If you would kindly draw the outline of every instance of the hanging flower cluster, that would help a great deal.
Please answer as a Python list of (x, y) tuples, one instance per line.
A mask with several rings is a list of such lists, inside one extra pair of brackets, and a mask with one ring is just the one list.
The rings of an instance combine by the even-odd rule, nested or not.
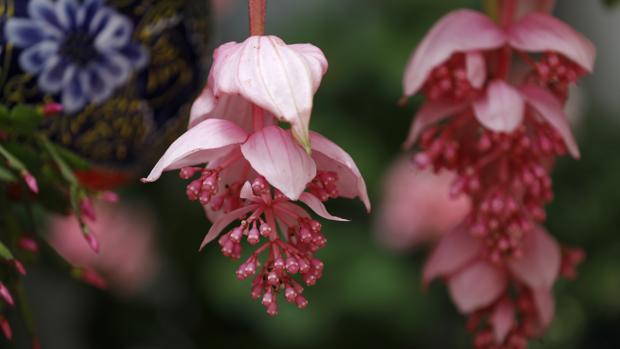
[[(425, 266), (424, 278), (425, 284), (438, 277), (443, 278), (458, 309), (469, 316), (468, 329), (475, 333), (475, 348), (525, 348), (529, 339), (540, 335), (553, 319), (554, 305), (551, 289), (558, 275), (574, 275), (576, 265), (583, 257), (579, 251), (565, 249), (564, 254), (555, 240), (544, 230), (545, 206), (553, 197), (550, 174), (554, 159), (567, 153), (579, 158), (579, 151), (563, 109), (570, 86), (592, 70), (596, 50), (589, 41), (566, 24), (546, 13), (532, 12), (516, 18), (518, 0), (499, 1), (501, 17), (498, 24), (484, 14), (469, 10), (457, 10), (443, 17), (430, 31), (413, 54), (406, 68), (404, 83), (405, 95), (424, 94), (426, 101), (415, 116), (405, 147), (419, 146), (413, 162), (419, 167), (453, 171), (458, 174), (450, 189), (452, 197), (464, 195), (470, 199), (472, 206), (467, 218), (441, 240)], [(527, 66), (525, 73), (515, 67), (518, 63)]]
[[(287, 44), (277, 37), (263, 35), (264, 1), (250, 1), (251, 37), (240, 43), (232, 42), (224, 44), (215, 50), (213, 63), (206, 87), (193, 105), (188, 130), (171, 145), (144, 181), (149, 182), (157, 180), (163, 171), (180, 169), (180, 177), (190, 181), (186, 189), (188, 199), (200, 203), (213, 224), (200, 248), (217, 238), (223, 254), (233, 259), (241, 259), (244, 245), (255, 249), (239, 267), (236, 274), (240, 281), (253, 276), (251, 296), (261, 299), (269, 315), (276, 315), (278, 311), (277, 295), (283, 294), (285, 299), (303, 309), (307, 304), (302, 285), (314, 285), (321, 277), (324, 265), (314, 254), (327, 244), (320, 225), (299, 203), (303, 203), (316, 214), (330, 220), (343, 220), (328, 213), (323, 202), (338, 197), (352, 198), (359, 197), (370, 211), (370, 205), (364, 181), (354, 162), (346, 152), (325, 137), (308, 129), (314, 96), (327, 69), (327, 60), (320, 49), (310, 44)], [(278, 121), (290, 124), (290, 130), (278, 126)], [(234, 227), (220, 237), (221, 232), (234, 222)]]

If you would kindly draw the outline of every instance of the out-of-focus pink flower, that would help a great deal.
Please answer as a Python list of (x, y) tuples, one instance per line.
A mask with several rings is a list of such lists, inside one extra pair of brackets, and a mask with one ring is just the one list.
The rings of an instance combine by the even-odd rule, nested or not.
[(456, 179), (456, 174), (445, 171), (436, 174), (429, 170), (420, 170), (416, 168), (408, 157), (400, 157), (394, 164), (385, 177), (383, 184), (383, 199), (380, 208), (376, 230), (379, 240), (391, 248), (401, 250), (435, 239), (451, 230), (457, 225), (462, 222), (470, 209), (469, 199), (463, 196), (456, 198), (450, 197), (450, 189), (452, 184)]
[[(448, 285), (452, 299), (463, 314), (480, 317), (480, 312), (490, 315), (491, 320), (488, 326), (496, 335), (498, 344), (502, 344), (509, 332), (527, 338), (537, 335), (551, 323), (554, 307), (551, 292), (552, 286), (559, 275), (561, 258), (559, 246), (551, 236), (541, 228), (537, 227), (525, 237), (522, 256), (513, 258), (504, 269), (501, 265), (492, 263), (485, 258), (485, 246), (462, 227), (458, 227), (442, 239), (429, 258), (424, 268), (424, 282), (428, 283), (438, 277), (444, 278)], [(531, 301), (533, 307), (529, 309), (515, 309), (510, 300), (510, 293), (518, 290), (516, 302)], [(526, 321), (517, 321), (517, 316)]]
[(98, 202), (93, 206), (97, 213), (97, 220), (90, 224), (91, 235), (95, 235), (102, 246), (100, 253), (95, 253), (84, 238), (78, 220), (73, 216), (54, 216), (50, 219), (48, 241), (59, 253), (72, 264), (84, 270), (91, 270), (101, 275), (110, 288), (122, 294), (127, 295), (139, 290), (153, 277), (158, 265), (154, 237), (155, 222), (153, 216), (145, 207), (138, 205), (125, 206), (121, 204), (114, 205)]
[(551, 289), (562, 267), (562, 273), (570, 277), (580, 259), (578, 253), (567, 254), (562, 264), (558, 244), (540, 227), (546, 218), (545, 205), (553, 199), (550, 170), (556, 158), (568, 152), (577, 159), (579, 152), (564, 110), (570, 86), (593, 69), (595, 49), (591, 42), (564, 23), (544, 12), (519, 13), (518, 4), (531, 11), (536, 6), (550, 6), (550, 2), (497, 1), (500, 11), (497, 24), (483, 14), (468, 10), (455, 11), (442, 18), (422, 41), (407, 65), (403, 83), (405, 97), (420, 92), (427, 98), (413, 122), (405, 147), (420, 146), (414, 159), (417, 166), (435, 171), (453, 171), (457, 178), (451, 183), (450, 194), (467, 196), (471, 202), (471, 212), (453, 232), (445, 236), (429, 259), (424, 271), (424, 283), (441, 276), (447, 283), (452, 299), (461, 312), (470, 316), (469, 329), (476, 333), (474, 342), (477, 349), (506, 348), (525, 348), (529, 339), (538, 336), (551, 322), (554, 307)]
[(298, 44), (288, 45), (277, 36), (251, 36), (241, 43), (231, 42), (220, 46), (214, 53), (214, 61), (209, 75), (208, 84), (194, 104), (190, 115), (190, 127), (197, 125), (201, 121), (209, 117), (229, 118), (241, 125), (252, 124), (251, 110), (253, 105), (262, 108), (271, 116), (291, 124), (292, 134), (306, 150), (311, 149), (308, 130), (313, 103), (313, 98), (328, 67), (327, 60), (320, 49), (310, 44)]
[[(593, 69), (595, 49), (591, 42), (558, 19), (543, 13), (529, 13), (507, 28), (501, 28), (485, 15), (471, 10), (457, 10), (445, 16), (434, 26), (415, 51), (407, 65), (403, 82), (405, 95), (409, 97), (421, 90), (428, 99), (416, 116), (405, 145), (408, 149), (412, 146), (421, 132), (428, 126), (448, 117), (466, 112), (473, 114), (480, 123), (488, 129), (497, 132), (511, 132), (521, 125), (528, 105), (555, 128), (562, 136), (573, 156), (579, 155), (562, 108), (554, 108), (560, 103), (552, 103), (548, 92), (541, 88), (534, 92), (535, 84), (552, 87), (552, 91), (565, 98), (568, 86), (580, 77)], [(499, 76), (487, 83), (488, 69), (487, 54), (503, 47), (510, 47), (521, 53), (521, 57), (534, 68), (534, 74), (523, 88), (517, 88), (503, 81), (507, 72), (498, 71)], [(546, 55), (537, 63), (526, 52), (542, 52)]]

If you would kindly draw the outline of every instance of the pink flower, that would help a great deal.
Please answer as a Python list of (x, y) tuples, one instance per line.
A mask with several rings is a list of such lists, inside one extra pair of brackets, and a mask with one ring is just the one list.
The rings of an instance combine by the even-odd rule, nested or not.
[[(235, 259), (240, 259), (242, 237), (252, 246), (265, 239), (238, 269), (237, 276), (241, 280), (257, 273), (253, 282), (252, 297), (261, 298), (269, 316), (278, 314), (277, 295), (282, 292), (285, 299), (303, 309), (307, 304), (301, 284), (294, 279), (296, 275), (307, 285), (314, 285), (322, 274), (323, 263), (313, 255), (327, 243), (320, 226), (296, 201), (304, 204), (319, 216), (333, 220), (343, 220), (328, 213), (322, 202), (338, 197), (359, 198), (370, 211), (370, 205), (365, 183), (354, 161), (345, 151), (323, 136), (308, 130), (314, 95), (327, 69), (327, 62), (321, 50), (309, 44), (287, 45), (278, 37), (255, 35), (240, 43), (226, 43), (216, 50), (207, 85), (192, 107), (188, 131), (172, 144), (143, 181), (152, 182), (158, 179), (164, 171), (180, 169), (180, 178), (191, 180), (185, 191), (189, 199), (199, 201), (213, 225), (201, 244), (201, 249), (218, 236), (225, 227), (236, 221), (241, 221), (238, 226), (218, 239), (223, 255)], [(250, 1), (252, 32), (261, 34), (264, 24), (259, 20), (264, 14), (264, 1)], [(286, 130), (275, 124), (278, 120), (291, 124), (291, 130)]]
[(263, 109), (268, 115), (291, 124), (293, 137), (308, 151), (310, 147), (308, 129), (313, 103), (313, 98), (328, 67), (327, 60), (320, 49), (310, 44), (300, 44), (288, 45), (276, 36), (253, 36), (240, 43), (232, 42), (224, 44), (215, 50), (213, 65), (210, 72), (207, 86), (193, 105), (190, 118), (190, 128), (196, 125), (202, 120), (213, 117), (228, 119), (242, 125), (252, 125), (252, 117), (251, 110), (253, 105)]
[(62, 256), (75, 266), (84, 269), (87, 275), (93, 271), (101, 275), (109, 287), (123, 295), (128, 295), (137, 291), (153, 278), (157, 265), (154, 243), (154, 218), (145, 208), (138, 205), (127, 206), (115, 205), (104, 203), (96, 203), (97, 220), (90, 224), (91, 235), (96, 235), (101, 244), (101, 252), (95, 253), (83, 237), (78, 221), (74, 216), (55, 216), (50, 220), (48, 241)]
[[(486, 252), (483, 244), (460, 226), (443, 238), (430, 256), (424, 268), (424, 282), (428, 283), (439, 276), (446, 279), (452, 299), (462, 313), (480, 317), (482, 313), (490, 317), (489, 327), (495, 334), (496, 344), (502, 344), (509, 332), (530, 331), (522, 337), (531, 337), (537, 335), (549, 325), (553, 317), (554, 306), (551, 291), (552, 286), (559, 275), (561, 256), (559, 247), (553, 238), (540, 227), (535, 228), (524, 240), (523, 255), (510, 261), (505, 268), (484, 258)], [(519, 292), (516, 303), (528, 300), (532, 302), (533, 309), (516, 309), (510, 299), (510, 285)]]
[[(313, 146), (312, 155), (308, 155), (291, 137), (291, 133), (276, 126), (268, 126), (250, 134), (232, 122), (221, 119), (207, 119), (190, 129), (172, 144), (144, 181), (149, 182), (157, 180), (163, 171), (209, 163), (208, 170), (201, 178), (202, 182), (213, 177), (210, 186), (204, 186), (199, 195), (212, 195), (217, 193), (218, 177), (223, 168), (234, 164), (238, 161), (247, 162), (253, 171), (262, 176), (271, 184), (291, 200), (297, 200), (310, 182), (317, 176), (317, 167), (320, 172), (333, 171), (338, 176), (337, 189), (340, 196), (352, 198), (359, 196), (369, 210), (370, 206), (364, 181), (358, 169), (350, 156), (334, 143), (317, 133), (310, 131), (309, 138)], [(204, 204), (210, 200), (200, 200)]]
[[(540, 227), (546, 217), (544, 206), (553, 199), (550, 170), (556, 158), (568, 152), (578, 158), (579, 151), (564, 111), (569, 86), (593, 69), (595, 48), (589, 41), (566, 24), (544, 13), (519, 14), (517, 4), (531, 9), (532, 3), (508, 0), (496, 2), (501, 10), (499, 25), (483, 14), (468, 10), (455, 11), (441, 19), (423, 40), (408, 63), (404, 80), (405, 95), (410, 96), (421, 91), (427, 98), (415, 117), (405, 147), (420, 146), (414, 160), (419, 168), (431, 167), (435, 172), (447, 170), (457, 174), (449, 192), (455, 196), (463, 195), (470, 199), (471, 211), (454, 231), (444, 237), (429, 259), (424, 271), (424, 283), (442, 276), (459, 311), (470, 316), (468, 328), (476, 333), (474, 342), (477, 349), (506, 348), (525, 348), (529, 339), (540, 335), (552, 320), (554, 307), (551, 289), (561, 269), (564, 275), (570, 276), (581, 259), (577, 252), (561, 256), (559, 245)], [(524, 71), (511, 66), (513, 58), (520, 58), (530, 69)]]
[[(578, 157), (578, 151), (560, 104), (553, 101), (553, 93), (564, 99), (568, 86), (587, 72), (592, 72), (595, 53), (595, 48), (588, 40), (564, 23), (544, 13), (529, 13), (504, 30), (485, 15), (471, 10), (457, 10), (443, 17), (429, 32), (412, 56), (407, 66), (403, 83), (406, 96), (411, 96), (421, 90), (429, 99), (416, 116), (405, 145), (408, 149), (414, 144), (421, 131), (429, 125), (456, 114), (468, 113), (473, 114), (479, 123), (490, 130), (498, 132), (511, 132), (521, 125), (526, 113), (542, 118), (553, 126), (561, 136), (573, 156)], [(496, 72), (492, 72), (487, 61), (494, 51), (512, 48), (533, 68), (525, 87), (516, 88), (504, 81), (508, 72), (501, 64)], [(528, 56), (527, 52), (544, 52), (543, 58), (538, 62)], [(532, 85), (551, 87), (550, 92)]]
[(436, 174), (429, 170), (422, 170), (415, 168), (409, 157), (400, 157), (394, 164), (387, 174), (383, 183), (383, 198), (379, 213), (376, 231), (380, 240), (390, 248), (402, 250), (440, 237), (461, 223), (470, 209), (469, 199), (465, 197), (451, 198), (450, 193), (451, 184), (457, 179), (456, 174), (445, 171)]

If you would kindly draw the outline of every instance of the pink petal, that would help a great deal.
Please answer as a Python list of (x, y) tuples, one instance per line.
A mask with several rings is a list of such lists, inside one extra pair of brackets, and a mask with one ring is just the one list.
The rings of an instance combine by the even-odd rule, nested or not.
[[(220, 173), (220, 180), (218, 183), (218, 193), (222, 193), (226, 190), (227, 186), (230, 186), (240, 181), (244, 181), (250, 178), (255, 178), (256, 175), (247, 160), (242, 155), (239, 146), (231, 152), (210, 162), (207, 167), (210, 168), (216, 168), (221, 167), (221, 164), (228, 164)], [(210, 205), (203, 206), (207, 218), (212, 222), (214, 222), (225, 213), (222, 209), (214, 211)], [(239, 159), (231, 163), (231, 159), (238, 157)]]
[(208, 118), (214, 118), (225, 119), (233, 122), (245, 130), (249, 132), (253, 129), (253, 121), (250, 103), (242, 97), (238, 95), (224, 95), (217, 97), (213, 95), (212, 89), (206, 88), (194, 102), (191, 109), (190, 114), (189, 128), (193, 127), (202, 121)]
[(476, 117), (483, 126), (490, 130), (498, 132), (512, 132), (520, 125), (523, 119), (525, 106), (524, 101), (518, 91), (504, 81), (499, 79), (493, 81), (488, 85), (486, 95), (473, 103), (473, 107)]
[(405, 96), (412, 96), (421, 88), (430, 72), (457, 52), (462, 52), (488, 50), (502, 46), (506, 41), (504, 32), (488, 17), (478, 12), (470, 10), (457, 10), (448, 14), (439, 20), (421, 42), (409, 60), (406, 68), (403, 82)]
[(294, 141), (289, 133), (277, 126), (269, 126), (253, 134), (241, 148), (243, 155), (249, 162), (254, 170), (261, 175), (273, 186), (278, 189), (291, 200), (297, 200), (308, 184), (316, 176), (316, 165), (310, 156)]
[(210, 242), (217, 238), (223, 229), (224, 229), (231, 223), (243, 217), (248, 213), (256, 209), (257, 209), (258, 205), (252, 204), (237, 209), (223, 215), (219, 219), (214, 222), (206, 235), (203, 240), (200, 246), (199, 250), (201, 250)]
[(280, 38), (273, 36), (252, 36), (239, 44), (235, 43), (229, 44), (220, 52), (216, 56), (212, 70), (212, 75), (215, 95), (228, 94), (240, 94), (249, 101), (257, 105), (271, 113), (281, 120), (291, 124), (294, 137), (308, 150), (310, 146), (309, 141), (308, 128), (313, 102), (313, 96), (327, 68), (327, 62), (320, 50), (308, 44), (288, 46)]
[(502, 344), (510, 331), (513, 327), (515, 322), (515, 313), (513, 304), (508, 300), (504, 299), (496, 306), (490, 318), (490, 320), (497, 344)]
[(429, 126), (459, 112), (465, 108), (467, 104), (461, 103), (435, 102), (428, 101), (418, 110), (411, 125), (407, 138), (402, 147), (409, 150), (413, 146), (424, 129)]
[(531, 52), (542, 52), (551, 51), (560, 53), (582, 67), (590, 73), (593, 69), (596, 52), (596, 48), (589, 40), (565, 23), (550, 15), (538, 12), (539, 13), (529, 13), (523, 17), (509, 29), (508, 34), (510, 45), (519, 50)]
[(327, 71), (328, 67), (328, 63), (326, 58), (324, 54), (321, 49), (313, 45), (309, 44), (292, 44), (288, 46), (294, 50), (298, 52), (308, 63), (308, 67), (312, 70), (311, 76), (313, 84), (313, 91), (315, 94), (320, 85), (323, 76)]
[(467, 314), (485, 307), (494, 302), (502, 293), (506, 287), (506, 279), (502, 271), (488, 262), (484, 261), (477, 261), (449, 278), (448, 285), (451, 297), (461, 313)]
[(258, 198), (256, 197), (258, 196), (254, 195), (252, 187), (250, 182), (246, 181), (242, 187), (240, 192), (240, 196), (242, 199), (251, 200)]
[(247, 137), (246, 132), (233, 123), (229, 121), (217, 119), (208, 119), (195, 126), (187, 131), (174, 142), (170, 146), (151, 171), (147, 178), (142, 179), (143, 182), (152, 182), (158, 179), (161, 175), (163, 171), (201, 164), (208, 162), (222, 155), (231, 150), (231, 147), (243, 142)]
[(540, 322), (543, 328), (547, 328), (551, 323), (553, 319), (555, 310), (555, 301), (550, 289), (543, 287), (532, 291), (533, 296), (535, 305), (538, 313)]
[(579, 148), (572, 133), (568, 119), (564, 112), (564, 108), (561, 102), (552, 94), (547, 90), (538, 86), (532, 85), (526, 85), (521, 88), (522, 95), (528, 104), (532, 106), (544, 120), (548, 122), (561, 136), (569, 152), (573, 157), (578, 159), (580, 156)]
[(478, 51), (474, 51), (470, 52), (467, 52), (465, 56), (466, 60), (466, 64), (467, 76), (470, 83), (473, 87), (477, 88), (481, 88), (486, 80), (486, 67), (484, 55)]
[(335, 171), (338, 175), (338, 180), (337, 185), (340, 196), (351, 198), (359, 197), (364, 204), (367, 210), (370, 211), (371, 206), (367, 192), (365, 181), (351, 156), (336, 144), (325, 137), (315, 132), (310, 132), (310, 137), (313, 151), (312, 156), (316, 162), (320, 170), (325, 171)]
[(326, 219), (334, 221), (349, 221), (349, 220), (334, 216), (329, 213), (323, 203), (315, 196), (307, 192), (305, 192), (300, 195), (299, 200), (305, 204), (310, 208), (318, 215)]
[(544, 288), (551, 288), (557, 277), (559, 272), (561, 257), (559, 246), (555, 240), (546, 232), (541, 227), (537, 227), (524, 235), (522, 247), (523, 253), (522, 257), (512, 259), (508, 264), (514, 275), (533, 289)]
[(374, 230), (379, 238), (387, 247), (399, 251), (407, 250), (423, 243), (434, 242), (452, 230), (462, 222), (470, 209), (469, 197), (462, 195), (453, 200), (449, 195), (450, 189), (456, 178), (456, 174), (448, 171), (442, 171), (436, 173), (430, 169), (420, 170), (413, 165), (410, 154), (399, 157), (387, 172), (381, 187), (382, 201), (379, 207), (379, 213), (376, 220), (377, 226)]
[(480, 240), (473, 238), (471, 234), (461, 227), (458, 227), (443, 237), (428, 259), (424, 267), (423, 274), (423, 283), (427, 284), (438, 276), (447, 276), (462, 268), (468, 263), (472, 261), (478, 254), (480, 250)]

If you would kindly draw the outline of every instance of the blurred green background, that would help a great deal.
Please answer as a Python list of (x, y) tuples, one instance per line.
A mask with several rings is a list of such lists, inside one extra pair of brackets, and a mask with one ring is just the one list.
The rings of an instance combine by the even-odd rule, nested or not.
[[(350, 200), (331, 203), (330, 210), (353, 221), (349, 223), (327, 223), (323, 226), (329, 245), (319, 253), (326, 265), (323, 279), (306, 291), (310, 304), (303, 312), (284, 302), (276, 319), (267, 316), (261, 303), (250, 298), (250, 281), (238, 282), (233, 274), (238, 264), (220, 255), (218, 246), (209, 246), (200, 254), (196, 250), (209, 225), (199, 205), (185, 199), (185, 183), (172, 173), (153, 185), (134, 184), (122, 192), (125, 198), (147, 202), (157, 214), (161, 273), (142, 293), (123, 299), (77, 283), (62, 272), (39, 266), (28, 284), (31, 303), (44, 348), (260, 348), (471, 348), (471, 338), (464, 328), (465, 320), (450, 302), (444, 286), (437, 282), (424, 292), (419, 275), (426, 249), (396, 253), (379, 245), (372, 216), (366, 215), (361, 204)], [(439, 17), (456, 7), (480, 7), (479, 1), (453, 0), (316, 0), (312, 1), (269, 0), (267, 30), (290, 43), (311, 42), (323, 49), (331, 66), (317, 95), (311, 127), (338, 143), (352, 155), (365, 177), (376, 212), (380, 199), (381, 175), (400, 152), (400, 144), (405, 137), (418, 100), (404, 109), (396, 106), (401, 93), (401, 78), (406, 60), (420, 38)], [(581, 86), (583, 114), (575, 127), (582, 152), (582, 160), (561, 159), (554, 175), (555, 200), (549, 207), (548, 229), (564, 244), (583, 246), (588, 256), (575, 282), (560, 281), (555, 289), (557, 308), (555, 321), (545, 337), (530, 347), (535, 348), (620, 348), (620, 190), (617, 183), (620, 176), (620, 118), (617, 97), (618, 63), (620, 12), (592, 0), (558, 0), (558, 14), (599, 43), (599, 60), (609, 63), (601, 67)], [(244, 1), (224, 0), (213, 13), (212, 47), (231, 40), (242, 41), (247, 31)]]

